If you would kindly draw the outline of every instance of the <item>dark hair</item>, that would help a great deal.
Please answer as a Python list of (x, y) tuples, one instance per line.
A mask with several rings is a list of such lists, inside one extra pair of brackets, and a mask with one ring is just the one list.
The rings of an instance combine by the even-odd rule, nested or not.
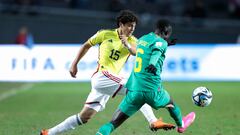
[(172, 31), (172, 27), (169, 21), (167, 20), (161, 19), (163, 20), (158, 20), (156, 24), (156, 29), (162, 34), (167, 35), (168, 33), (168, 32)]
[(125, 24), (129, 22), (134, 22), (138, 23), (138, 18), (137, 17), (132, 11), (128, 10), (124, 10), (120, 11), (120, 12), (116, 19), (117, 20), (117, 24), (118, 28), (119, 26), (120, 21), (121, 23)]

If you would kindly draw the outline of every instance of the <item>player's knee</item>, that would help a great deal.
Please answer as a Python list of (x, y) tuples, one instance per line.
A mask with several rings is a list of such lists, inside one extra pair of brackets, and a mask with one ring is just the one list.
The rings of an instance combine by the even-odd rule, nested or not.
[(170, 104), (166, 105), (166, 108), (174, 108), (174, 105), (173, 104)]
[(174, 103), (172, 99), (170, 99), (169, 103), (164, 107), (166, 108), (174, 108)]

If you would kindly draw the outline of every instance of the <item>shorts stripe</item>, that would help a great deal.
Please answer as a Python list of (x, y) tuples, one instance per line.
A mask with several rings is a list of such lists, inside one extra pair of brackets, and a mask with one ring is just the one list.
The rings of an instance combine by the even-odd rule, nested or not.
[(102, 71), (103, 74), (108, 78), (118, 83), (120, 83), (122, 79), (118, 77), (113, 75), (106, 71)]
[(124, 85), (120, 85), (119, 87), (114, 93), (112, 97), (113, 99), (121, 89), (123, 86)]
[(101, 102), (97, 101), (93, 101), (95, 102), (87, 102), (84, 104), (99, 104)]

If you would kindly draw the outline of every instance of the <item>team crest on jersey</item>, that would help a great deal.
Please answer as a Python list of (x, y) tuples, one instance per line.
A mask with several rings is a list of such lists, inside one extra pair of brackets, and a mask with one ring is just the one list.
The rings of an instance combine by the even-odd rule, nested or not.
[(161, 47), (162, 46), (162, 42), (156, 42), (156, 46), (159, 47)]

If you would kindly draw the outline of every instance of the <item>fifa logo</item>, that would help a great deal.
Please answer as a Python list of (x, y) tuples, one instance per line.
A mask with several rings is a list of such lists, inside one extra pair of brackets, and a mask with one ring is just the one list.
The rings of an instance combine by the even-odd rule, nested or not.
[(29, 70), (29, 69), (34, 70), (38, 67), (41, 66), (40, 68), (44, 69), (45, 70), (54, 70), (55, 68), (53, 62), (51, 58), (47, 58), (43, 60), (41, 60), (41, 62), (39, 61), (35, 58), (27, 59), (28, 58), (21, 59), (13, 58), (11, 61), (11, 69), (14, 70), (18, 69)]

